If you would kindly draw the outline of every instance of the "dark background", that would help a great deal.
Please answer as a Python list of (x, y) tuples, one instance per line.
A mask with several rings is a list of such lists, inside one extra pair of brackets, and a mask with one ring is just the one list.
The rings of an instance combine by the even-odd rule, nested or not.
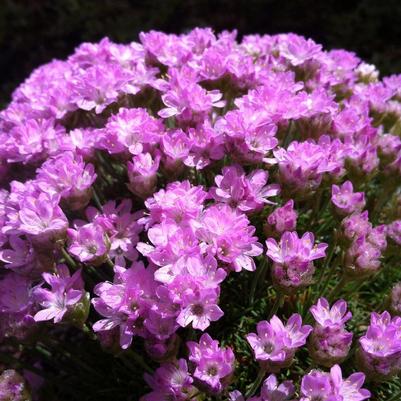
[(0, 0), (0, 107), (9, 101), (12, 90), (36, 67), (55, 58), (65, 58), (82, 41), (97, 41), (106, 35), (116, 42), (126, 42), (137, 40), (139, 31), (154, 29), (178, 33), (184, 32), (195, 26), (211, 26), (217, 31), (236, 28), (240, 34), (294, 32), (308, 36), (328, 48), (343, 48), (354, 51), (367, 61), (376, 64), (383, 75), (401, 71), (401, 0), (368, 0), (352, 1), (328, 0), (324, 1), (308, 0), (214, 0), (161, 0), (155, 1), (98, 0)]

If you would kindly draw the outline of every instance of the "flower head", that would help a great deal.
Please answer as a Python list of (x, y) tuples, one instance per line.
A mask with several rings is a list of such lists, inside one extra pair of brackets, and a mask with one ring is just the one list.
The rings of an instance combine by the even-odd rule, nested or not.
[(257, 333), (251, 333), (247, 335), (247, 339), (254, 352), (255, 359), (265, 363), (269, 369), (276, 370), (290, 365), (297, 349), (306, 343), (306, 339), (312, 330), (312, 326), (306, 325), (302, 326), (302, 321), (301, 316), (297, 314), (293, 314), (289, 319), (285, 326), (277, 316), (273, 316), (270, 321), (262, 321), (257, 324)]
[(362, 387), (365, 377), (363, 373), (356, 373), (352, 374), (346, 379), (343, 378), (341, 369), (339, 365), (334, 365), (329, 372), (324, 372), (317, 370), (313, 370), (308, 374), (303, 377), (301, 387), (301, 401), (314, 401), (321, 400), (334, 401), (338, 400), (347, 401), (362, 401), (370, 397), (370, 392)]
[(230, 348), (219, 347), (219, 342), (213, 339), (207, 334), (203, 334), (198, 343), (194, 342), (186, 342), (190, 352), (189, 360), (195, 364), (194, 378), (198, 380), (204, 385), (206, 385), (210, 392), (215, 393), (220, 393), (227, 384), (227, 380), (233, 371), (235, 358), (234, 359), (234, 354)]
[(215, 178), (216, 187), (212, 187), (210, 191), (213, 198), (217, 201), (228, 204), (234, 208), (237, 208), (245, 212), (250, 212), (261, 209), (264, 204), (269, 204), (273, 203), (266, 198), (278, 195), (280, 187), (276, 184), (266, 185), (268, 177), (268, 173), (263, 170), (254, 170), (250, 175), (246, 176), (243, 170), (240, 166), (236, 165), (223, 168), (222, 175), (217, 175)]
[(294, 201), (291, 199), (283, 206), (275, 209), (268, 217), (267, 221), (270, 230), (270, 226), (275, 233), (282, 235), (281, 234), (286, 231), (291, 231), (295, 230), (297, 221), (298, 214), (294, 208)]
[(314, 245), (314, 235), (311, 233), (306, 233), (299, 239), (297, 232), (284, 232), (278, 244), (275, 239), (270, 238), (266, 241), (267, 251), (267, 256), (274, 261), (272, 273), (274, 281), (281, 289), (288, 292), (306, 285), (310, 284), (314, 270), (313, 261), (320, 258), (325, 257), (325, 251), (328, 245), (324, 243)]
[(401, 371), (401, 317), (396, 317), (392, 318), (386, 310), (383, 314), (372, 313), (370, 324), (365, 335), (361, 337), (359, 341), (360, 347), (358, 354), (358, 362), (360, 367), (368, 376), (377, 381), (384, 380), (397, 374)]
[(67, 312), (72, 312), (79, 302), (81, 302), (85, 294), (84, 288), (84, 284), (82, 279), (80, 270), (76, 271), (71, 277), (67, 265), (58, 265), (56, 274), (43, 273), (43, 278), (50, 287), (50, 289), (39, 287), (34, 290), (34, 296), (43, 309), (37, 312), (34, 317), (35, 321), (41, 321), (54, 320), (54, 323), (58, 323), (63, 319)]
[(318, 363), (330, 367), (337, 363), (342, 362), (347, 356), (351, 346), (352, 340), (352, 333), (345, 330), (345, 322), (349, 320), (352, 316), (350, 312), (347, 312), (347, 305), (345, 301), (339, 300), (330, 308), (328, 301), (324, 298), (320, 298), (317, 303), (310, 308), (312, 314), (316, 321), (316, 324), (310, 337), (309, 348), (312, 358)]
[(353, 186), (351, 181), (346, 181), (342, 186), (332, 185), (332, 195), (331, 199), (336, 208), (336, 211), (341, 215), (348, 215), (355, 212), (360, 212), (364, 208), (365, 204), (365, 198), (363, 192), (359, 192), (353, 193)]
[(85, 263), (100, 264), (106, 259), (109, 248), (109, 245), (101, 226), (91, 223), (77, 228), (76, 230), (72, 229), (68, 229), (67, 232), (69, 239), (68, 251), (73, 255), (78, 258), (78, 260)]

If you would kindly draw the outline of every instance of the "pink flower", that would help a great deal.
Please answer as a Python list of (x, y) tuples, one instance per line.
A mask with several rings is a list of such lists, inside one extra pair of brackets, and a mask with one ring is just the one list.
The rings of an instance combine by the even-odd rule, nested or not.
[(210, 189), (210, 193), (216, 201), (229, 204), (231, 206), (245, 212), (249, 212), (261, 209), (264, 205), (273, 203), (266, 198), (275, 196), (279, 193), (280, 187), (276, 184), (266, 185), (268, 177), (268, 172), (261, 170), (255, 170), (246, 177), (244, 170), (238, 165), (223, 168), (222, 175), (216, 175), (215, 182), (217, 186)]
[(94, 332), (103, 331), (108, 331), (118, 327), (120, 335), (120, 345), (124, 350), (131, 345), (134, 335), (144, 335), (142, 323), (155, 300), (155, 283), (153, 277), (153, 272), (149, 269), (145, 269), (142, 263), (137, 263), (120, 274), (116, 274), (113, 283), (106, 282), (100, 283), (95, 287), (94, 292), (98, 297), (93, 299), (92, 302), (96, 310), (104, 319), (99, 320), (93, 326)]
[(181, 311), (177, 318), (177, 322), (180, 326), (185, 327), (192, 323), (192, 327), (203, 331), (209, 326), (211, 321), (218, 321), (224, 314), (217, 304), (218, 292), (214, 289), (203, 289), (205, 290), (196, 291), (187, 295), (184, 295), (182, 301), (185, 307)]
[(58, 323), (62, 320), (66, 313), (72, 311), (77, 304), (81, 301), (85, 294), (83, 281), (81, 275), (81, 270), (76, 271), (71, 277), (67, 265), (58, 265), (56, 274), (43, 273), (43, 277), (45, 281), (51, 288), (50, 290), (41, 287), (34, 290), (34, 294), (37, 301), (44, 309), (42, 309), (35, 314), (34, 318), (37, 322), (41, 321), (54, 320), (54, 323)]
[(330, 170), (327, 154), (327, 150), (312, 141), (301, 142), (293, 141), (287, 149), (281, 148), (273, 152), (279, 166), (280, 180), (286, 188), (292, 193), (296, 193), (302, 195), (310, 195), (313, 191), (319, 187), (324, 173)]
[(310, 311), (317, 322), (322, 326), (340, 325), (344, 325), (352, 316), (351, 312), (347, 311), (347, 303), (343, 300), (339, 300), (330, 308), (328, 301), (324, 298), (320, 298), (317, 303), (310, 308)]
[(321, 52), (322, 46), (317, 44), (311, 39), (306, 39), (300, 35), (292, 34), (283, 35), (283, 40), (279, 43), (279, 47), (280, 55), (284, 56), (293, 66), (297, 66), (302, 64), (307, 61), (317, 56)]
[(294, 202), (291, 198), (284, 206), (277, 208), (268, 216), (267, 223), (271, 226), (273, 226), (276, 233), (281, 234), (286, 231), (291, 231), (295, 230), (298, 214), (294, 208)]
[(68, 226), (68, 221), (58, 204), (59, 200), (58, 196), (45, 193), (41, 193), (36, 197), (28, 195), (24, 198), (19, 206), (18, 219), (14, 232), (28, 235), (34, 243), (40, 246), (49, 246), (51, 242), (64, 237)]
[(120, 108), (118, 113), (111, 116), (108, 121), (103, 132), (102, 138), (100, 142), (105, 149), (111, 154), (118, 153), (128, 150), (131, 154), (136, 155), (149, 150), (150, 143), (153, 145), (158, 143), (160, 134), (162, 133), (162, 125), (158, 120), (150, 116), (146, 109), (140, 108)]
[(306, 343), (306, 339), (312, 330), (312, 326), (306, 325), (302, 326), (302, 321), (301, 316), (297, 314), (293, 314), (289, 319), (285, 326), (277, 316), (273, 316), (270, 321), (262, 321), (257, 324), (257, 334), (251, 333), (247, 335), (247, 339), (254, 353), (255, 359), (258, 361), (264, 362), (269, 369), (280, 369), (290, 365), (297, 349)]
[(368, 390), (362, 388), (365, 377), (363, 373), (357, 373), (351, 374), (348, 378), (343, 379), (341, 369), (339, 365), (334, 365), (328, 373), (317, 370), (313, 370), (308, 374), (303, 377), (301, 387), (301, 397), (300, 401), (313, 401), (320, 398), (326, 400), (335, 401), (339, 400), (346, 401), (362, 401), (369, 398), (371, 394)]
[(199, 220), (199, 227), (196, 231), (196, 236), (205, 244), (201, 247), (215, 255), (220, 260), (230, 265), (234, 271), (241, 271), (242, 269), (254, 271), (256, 267), (252, 257), (259, 256), (262, 252), (262, 245), (257, 242), (257, 238), (253, 236), (255, 231), (254, 227), (250, 226), (248, 220), (245, 215), (240, 213), (226, 205), (217, 205), (207, 208)]
[(87, 224), (77, 228), (77, 230), (72, 229), (68, 229), (67, 232), (69, 239), (68, 251), (73, 255), (78, 258), (79, 261), (86, 263), (95, 264), (95, 265), (100, 264), (105, 260), (110, 246), (106, 241), (105, 234), (100, 226), (95, 224)]
[(70, 209), (75, 210), (85, 207), (89, 201), (92, 195), (91, 186), (94, 182), (96, 178), (93, 165), (84, 163), (82, 157), (76, 156), (71, 152), (65, 152), (52, 159), (47, 160), (37, 172), (37, 179), (39, 188), (43, 191), (52, 194), (59, 194), (66, 203)]
[(347, 305), (345, 301), (339, 300), (330, 308), (328, 301), (324, 298), (319, 298), (317, 305), (312, 306), (310, 310), (316, 321), (316, 323), (309, 341), (309, 350), (314, 361), (325, 366), (330, 367), (337, 363), (341, 363), (348, 355), (351, 346), (353, 334), (345, 330), (345, 322), (351, 318), (351, 313), (347, 311)]
[(145, 374), (145, 380), (151, 388), (152, 392), (142, 397), (139, 401), (158, 401), (166, 399), (183, 400), (196, 391), (195, 387), (192, 384), (193, 380), (188, 370), (187, 362), (183, 359), (180, 360), (166, 363), (164, 363), (157, 369), (153, 375)]
[(365, 205), (365, 197), (363, 192), (353, 192), (353, 186), (351, 181), (346, 181), (343, 185), (339, 186), (335, 185), (332, 186), (332, 193), (331, 202), (336, 206), (336, 211), (341, 215), (348, 215), (355, 212), (361, 212)]
[(207, 91), (190, 79), (186, 77), (179, 76), (179, 73), (176, 73), (176, 77), (170, 89), (166, 93), (162, 95), (162, 101), (166, 107), (157, 112), (159, 116), (165, 119), (174, 116), (179, 116), (180, 119), (187, 121), (197, 117), (203, 116), (204, 113), (209, 113), (213, 107), (219, 108), (224, 107), (225, 102), (221, 100), (223, 95), (217, 90)]
[(361, 369), (371, 378), (377, 381), (387, 380), (396, 375), (401, 371), (401, 318), (397, 316), (393, 318), (386, 310), (382, 314), (372, 313), (370, 324), (365, 335), (359, 339), (360, 348), (358, 352), (358, 362)]
[(324, 243), (314, 245), (314, 234), (307, 232), (299, 239), (297, 232), (284, 232), (278, 244), (275, 239), (270, 238), (266, 241), (267, 251), (267, 256), (274, 261), (272, 273), (275, 284), (282, 290), (288, 292), (310, 284), (315, 269), (313, 263), (314, 260), (325, 257), (325, 251), (328, 245)]
[(206, 385), (212, 394), (220, 393), (227, 384), (227, 382), (222, 382), (234, 371), (234, 363), (235, 359), (233, 351), (229, 348), (219, 347), (219, 342), (213, 339), (206, 333), (201, 336), (199, 343), (191, 341), (187, 342), (187, 346), (190, 352), (189, 360), (194, 363), (196, 367), (194, 373), (194, 377), (199, 380), (202, 384)]

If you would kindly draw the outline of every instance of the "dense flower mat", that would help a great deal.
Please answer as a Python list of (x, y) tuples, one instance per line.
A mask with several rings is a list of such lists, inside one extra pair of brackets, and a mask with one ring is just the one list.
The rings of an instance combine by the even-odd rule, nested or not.
[(345, 50), (326, 51), (312, 40), (293, 34), (268, 36), (250, 35), (237, 42), (235, 32), (213, 33), (212, 29), (195, 29), (181, 36), (152, 32), (140, 34), (140, 43), (116, 44), (105, 38), (99, 43), (84, 43), (65, 61), (55, 60), (39, 68), (15, 91), (8, 107), (0, 113), (0, 165), (2, 188), (0, 192), (0, 312), (1, 360), (0, 400), (137, 400), (324, 401), (401, 400), (401, 341), (401, 251), (401, 74), (380, 79), (378, 70)]

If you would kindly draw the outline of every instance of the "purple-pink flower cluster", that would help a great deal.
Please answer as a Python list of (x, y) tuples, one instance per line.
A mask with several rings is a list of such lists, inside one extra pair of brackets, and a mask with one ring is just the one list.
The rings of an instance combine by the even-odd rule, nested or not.
[[(388, 380), (401, 372), (401, 320), (382, 309), (387, 305), (393, 315), (401, 314), (400, 283), (371, 316), (370, 326), (356, 313), (351, 326), (368, 330), (359, 338), (345, 327), (361, 299), (353, 296), (368, 279), (387, 274), (396, 261), (401, 243), (401, 130), (401, 75), (380, 78), (376, 68), (361, 61), (354, 53), (343, 50), (324, 50), (320, 44), (295, 34), (247, 35), (238, 41), (235, 31), (216, 34), (209, 28), (196, 28), (181, 36), (154, 31), (140, 34), (139, 43), (117, 44), (106, 38), (97, 43), (83, 43), (65, 60), (55, 60), (36, 69), (13, 93), (11, 102), (0, 114), (0, 341), (21, 344), (15, 359), (36, 335), (64, 338), (68, 327), (83, 331), (110, 352), (126, 354), (138, 349), (152, 367), (145, 377), (149, 392), (140, 400), (202, 400), (208, 397), (228, 398), (232, 401), (292, 401), (297, 395), (301, 401), (363, 401), (371, 396), (363, 387), (364, 373), (354, 373), (344, 379), (339, 365), (355, 353), (358, 368), (374, 381)], [(0, 377), (1, 391), (17, 400), (26, 391), (21, 377), (7, 370)], [(257, 365), (260, 371), (254, 385), (245, 386), (243, 379), (254, 371), (246, 363)], [(332, 369), (328, 372), (308, 369), (306, 352), (314, 363)], [(281, 382), (273, 373), (284, 371), (294, 379)], [(249, 369), (236, 386), (236, 371), (242, 371)]]
[(343, 362), (347, 357), (351, 347), (353, 334), (345, 329), (345, 323), (352, 318), (351, 312), (347, 311), (347, 303), (343, 300), (339, 300), (332, 305), (331, 309), (328, 301), (324, 298), (320, 298), (317, 303), (309, 309), (316, 322), (310, 337), (309, 345), (309, 349), (311, 356), (316, 363), (330, 367), (336, 364)]

